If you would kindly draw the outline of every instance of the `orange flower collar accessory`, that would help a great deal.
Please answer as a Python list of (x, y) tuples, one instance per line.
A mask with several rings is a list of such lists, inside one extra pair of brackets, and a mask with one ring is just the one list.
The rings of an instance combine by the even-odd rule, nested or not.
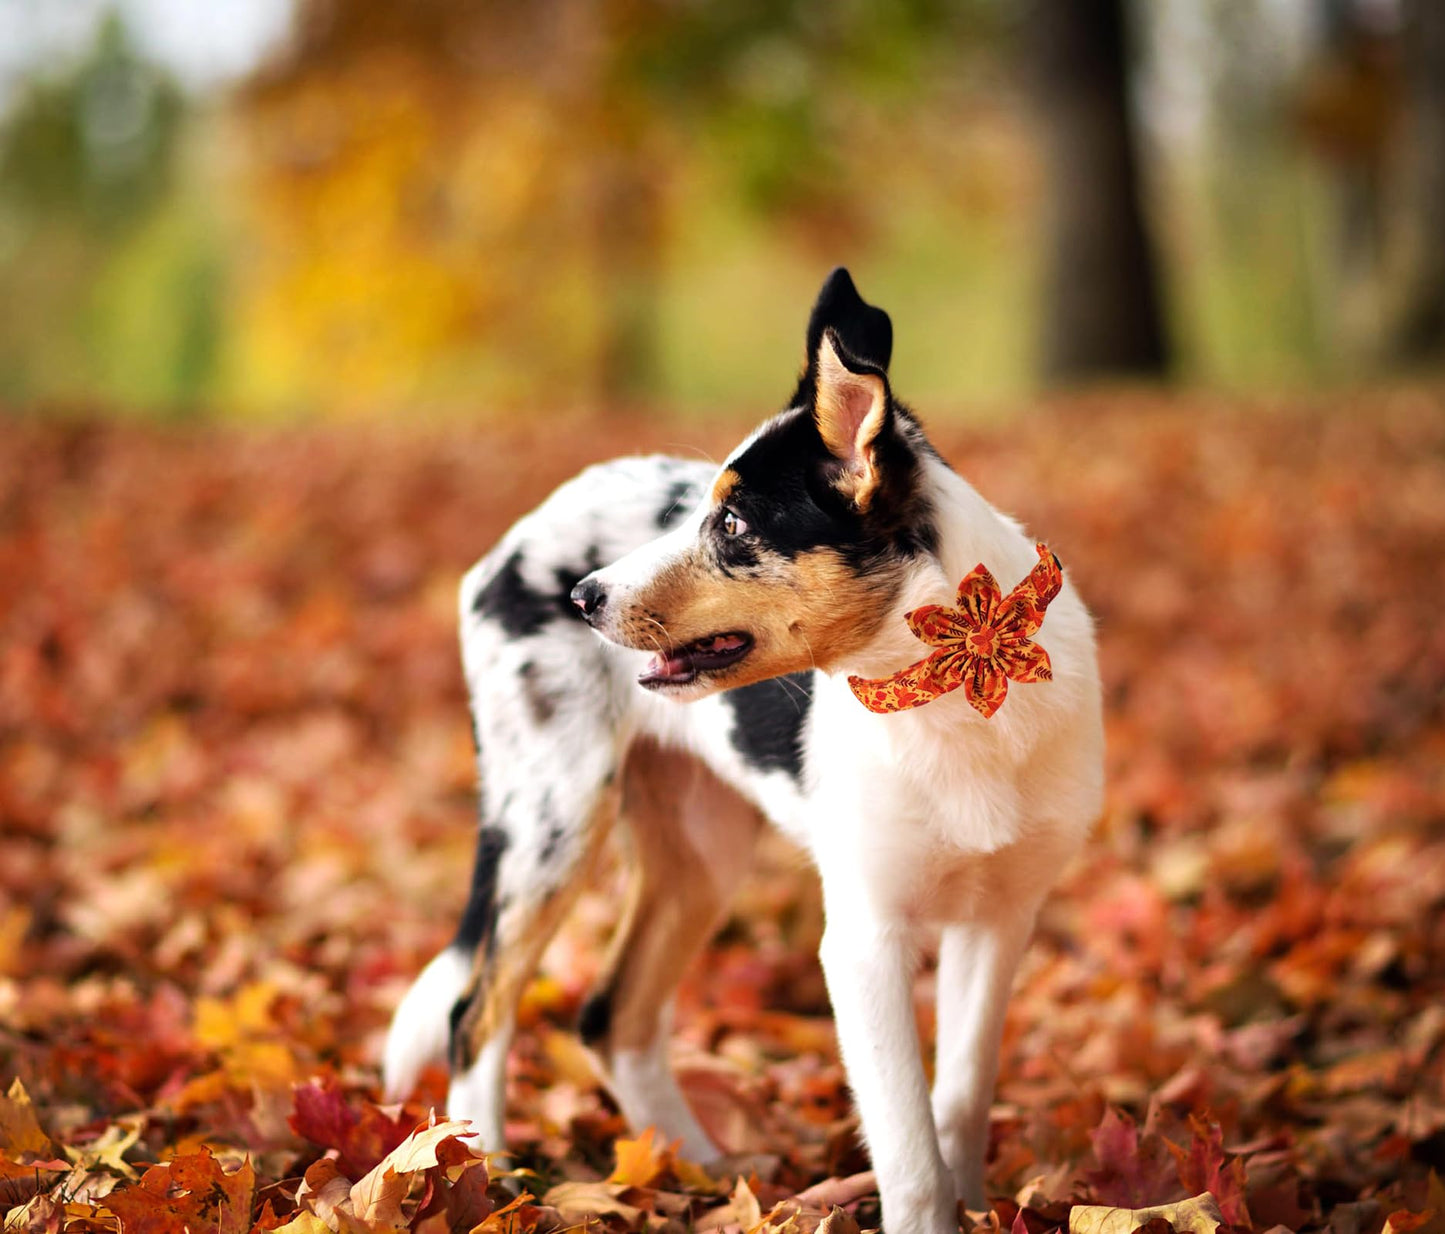
[(927, 604), (904, 615), (913, 635), (937, 650), (926, 658), (884, 679), (849, 678), (849, 686), (866, 708), (879, 714), (919, 707), (962, 686), (968, 702), (986, 718), (992, 717), (1006, 699), (1009, 679), (1022, 683), (1052, 680), (1052, 668), (1046, 651), (1031, 640), (1042, 624), (1046, 607), (1060, 592), (1064, 577), (1059, 559), (1042, 543), (1036, 545), (1040, 560), (1027, 577), (1005, 598), (991, 573), (980, 563), (961, 582), (955, 607)]

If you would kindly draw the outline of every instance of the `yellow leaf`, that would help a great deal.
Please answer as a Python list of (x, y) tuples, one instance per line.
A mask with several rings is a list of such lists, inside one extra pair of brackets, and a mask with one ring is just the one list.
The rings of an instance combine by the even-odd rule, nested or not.
[(32, 1154), (47, 1157), (54, 1156), (50, 1138), (40, 1129), (31, 1100), (20, 1079), (15, 1077), (6, 1096), (0, 1099), (0, 1152), (17, 1161), (22, 1154)]
[(690, 1191), (709, 1193), (716, 1192), (719, 1188), (719, 1183), (709, 1175), (703, 1167), (685, 1158), (675, 1156), (671, 1164), (673, 1174), (681, 1186)]
[(1140, 1226), (1157, 1217), (1162, 1217), (1172, 1224), (1177, 1234), (1214, 1234), (1223, 1221), (1216, 1199), (1211, 1193), (1206, 1192), (1176, 1203), (1137, 1209), (1084, 1205), (1075, 1206), (1070, 1213), (1068, 1234), (1130, 1234)]
[(647, 1187), (652, 1184), (667, 1166), (670, 1154), (667, 1148), (657, 1146), (655, 1128), (648, 1127), (634, 1140), (618, 1139), (615, 1146), (617, 1165), (607, 1181), (627, 1186)]
[(137, 1142), (144, 1124), (144, 1117), (132, 1116), (120, 1120), (108, 1127), (102, 1136), (87, 1146), (78, 1148), (66, 1146), (65, 1151), (71, 1161), (87, 1170), (103, 1167), (117, 1172), (128, 1178), (135, 1178), (136, 1172), (124, 1159), (124, 1153)]
[(266, 982), (251, 982), (229, 999), (198, 998), (195, 1007), (194, 1035), (199, 1043), (214, 1049), (223, 1050), (251, 1037), (269, 1032), (274, 1028), (269, 1011), (277, 993), (276, 987)]
[(472, 1228), (469, 1234), (510, 1234), (515, 1227), (511, 1219), (514, 1212), (535, 1198), (531, 1193), (524, 1191), (503, 1207), (494, 1211), (482, 1222)]
[(275, 1228), (272, 1234), (331, 1234), (331, 1230), (323, 1220), (311, 1212), (301, 1211), (296, 1214), (293, 1219), (284, 1225)]

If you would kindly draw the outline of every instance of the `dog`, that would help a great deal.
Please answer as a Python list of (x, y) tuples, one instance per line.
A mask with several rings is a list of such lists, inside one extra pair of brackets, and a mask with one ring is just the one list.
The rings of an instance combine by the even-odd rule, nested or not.
[[(635, 1129), (651, 1126), (704, 1164), (720, 1155), (686, 1103), (666, 1060), (672, 995), (682, 970), (715, 930), (765, 817), (804, 847), (820, 874), (826, 922), (820, 953), (843, 1059), (879, 1187), (885, 1229), (899, 1234), (957, 1234), (957, 1200), (983, 1208), (989, 1114), (1007, 997), (1041, 902), (1101, 811), (1103, 747), (1100, 689), (1091, 617), (1067, 576), (1036, 639), (1052, 661), (1052, 681), (1014, 686), (999, 713), (985, 720), (959, 690), (906, 713), (874, 715), (849, 690), (847, 675), (886, 676), (923, 655), (903, 613), (930, 602), (950, 603), (962, 577), (983, 562), (1006, 590), (1036, 563), (1034, 542), (945, 463), (888, 384), (893, 325), (840, 267), (825, 282), (808, 321), (804, 369), (787, 407), (748, 436), (720, 467), (668, 457), (630, 457), (587, 468), (517, 523), (465, 577), (460, 590), (461, 647), (477, 745), (481, 816), (471, 892), (453, 942), (429, 963), (397, 1008), (384, 1050), (384, 1086), (391, 1100), (407, 1095), (428, 1062), (450, 1062), (449, 1115), (469, 1119), (484, 1151), (504, 1151), (505, 1067), (519, 995), (618, 818), (631, 864), (629, 897), (599, 983), (580, 1011), (579, 1033), (598, 1059), (621, 1112)], [(929, 1096), (910, 990), (922, 950), (937, 941), (937, 1075)]]

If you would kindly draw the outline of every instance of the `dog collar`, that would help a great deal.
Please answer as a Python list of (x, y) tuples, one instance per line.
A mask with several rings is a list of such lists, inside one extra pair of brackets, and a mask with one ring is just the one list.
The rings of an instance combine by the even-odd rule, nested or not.
[(981, 562), (960, 582), (955, 607), (928, 604), (904, 614), (913, 635), (937, 651), (887, 678), (869, 679), (850, 675), (848, 682), (854, 694), (870, 711), (882, 714), (915, 708), (962, 687), (969, 703), (986, 718), (990, 718), (1006, 699), (1009, 679), (1025, 684), (1053, 679), (1048, 653), (1031, 639), (1041, 626), (1047, 606), (1060, 592), (1063, 581), (1060, 560), (1042, 542), (1035, 546), (1041, 561), (1005, 598), (993, 576)]

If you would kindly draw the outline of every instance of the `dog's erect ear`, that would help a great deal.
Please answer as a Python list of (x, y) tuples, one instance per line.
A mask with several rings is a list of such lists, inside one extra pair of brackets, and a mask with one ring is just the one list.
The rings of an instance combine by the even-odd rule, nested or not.
[(825, 330), (833, 330), (843, 350), (853, 358), (886, 372), (891, 359), (892, 327), (890, 318), (884, 310), (867, 304), (860, 296), (847, 270), (838, 266), (825, 280), (811, 312), (807, 334), (806, 357), (810, 365), (817, 355)]
[(881, 482), (879, 448), (882, 436), (892, 428), (887, 380), (880, 367), (847, 354), (833, 328), (826, 328), (823, 332), (810, 366), (814, 382), (814, 419), (825, 446), (843, 466), (834, 484), (859, 510), (867, 510)]

